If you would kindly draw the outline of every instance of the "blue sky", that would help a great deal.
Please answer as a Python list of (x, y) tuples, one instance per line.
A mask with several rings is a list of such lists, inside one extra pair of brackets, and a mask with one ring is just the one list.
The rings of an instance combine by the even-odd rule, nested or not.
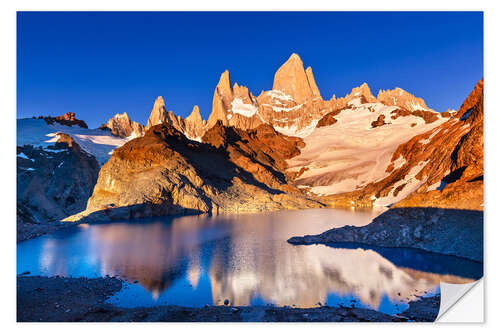
[(228, 68), (232, 81), (246, 86), (256, 95), (271, 88), (275, 71), (294, 52), (300, 55), (306, 67), (311, 66), (323, 98), (328, 100), (332, 95), (343, 96), (354, 87), (367, 82), (375, 96), (379, 89), (400, 87), (425, 100), (428, 106), (438, 111), (459, 107), (475, 84), (483, 75), (483, 16), (481, 12), (211, 12), (121, 12), (72, 13), (68, 12), (19, 12), (17, 19), (17, 118), (38, 115), (57, 115), (71, 111), (95, 128), (115, 114), (126, 111), (132, 119), (145, 124), (156, 96), (163, 95), (168, 109), (185, 118), (197, 103), (204, 119), (210, 114), (214, 89), (222, 72)]

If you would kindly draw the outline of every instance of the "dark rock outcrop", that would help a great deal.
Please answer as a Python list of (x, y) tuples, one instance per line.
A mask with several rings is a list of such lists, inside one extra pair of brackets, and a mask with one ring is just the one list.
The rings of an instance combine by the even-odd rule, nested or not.
[(318, 128), (335, 124), (337, 121), (338, 120), (334, 117), (337, 115), (342, 111), (340, 110), (336, 110), (327, 114), (321, 118), (318, 122), (316, 127)]
[(26, 145), (17, 147), (17, 209), (18, 241), (28, 238), (33, 234), (37, 235), (38, 231), (33, 233), (31, 229), (39, 229), (38, 225), (45, 224), (49, 226), (40, 229), (52, 230), (50, 224), (57, 224), (58, 220), (80, 211), (85, 208), (86, 203), (91, 194), (99, 173), (99, 165), (95, 157), (83, 151), (77, 143), (68, 135), (59, 132), (59, 139), (55, 144), (44, 149)]
[(385, 125), (388, 124), (385, 121), (385, 116), (383, 115), (379, 115), (377, 119), (371, 123), (372, 128), (373, 128)]
[(64, 114), (65, 115), (54, 117), (49, 116), (47, 117), (40, 117), (45, 120), (48, 125), (52, 124), (56, 122), (62, 125), (68, 126), (72, 126), (74, 125), (79, 126), (83, 128), (88, 128), (87, 124), (82, 120), (77, 119), (74, 112), (68, 112)]
[(287, 241), (292, 244), (322, 244), (348, 242), (387, 247), (395, 247), (416, 248), (436, 253), (452, 255), (482, 262), (483, 258), (483, 215), (481, 211), (475, 211), (431, 208), (394, 208), (382, 214), (365, 227), (346, 226), (332, 229), (321, 234), (313, 236), (293, 237)]

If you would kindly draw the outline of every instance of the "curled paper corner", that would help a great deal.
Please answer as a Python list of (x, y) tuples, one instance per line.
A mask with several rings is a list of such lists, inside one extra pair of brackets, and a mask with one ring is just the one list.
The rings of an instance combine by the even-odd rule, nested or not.
[(435, 322), (475, 322), (479, 323), (484, 321), (484, 285), (483, 278), (471, 283), (463, 284), (452, 284), (441, 282), (440, 287), (441, 293), (440, 310), (436, 318)]

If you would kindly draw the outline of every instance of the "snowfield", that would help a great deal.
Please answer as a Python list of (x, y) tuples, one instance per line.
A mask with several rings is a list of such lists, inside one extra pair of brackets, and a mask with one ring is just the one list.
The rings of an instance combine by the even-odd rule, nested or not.
[[(297, 184), (309, 188), (318, 195), (328, 195), (354, 191), (362, 188), (368, 184), (381, 180), (390, 174), (385, 170), (390, 165), (393, 153), (399, 145), (406, 142), (415, 136), (430, 130), (443, 123), (447, 118), (440, 117), (435, 122), (428, 124), (421, 118), (413, 115), (391, 119), (391, 112), (398, 108), (394, 106), (387, 106), (380, 103), (369, 103), (361, 104), (359, 99), (354, 99), (349, 104), (350, 108), (343, 111), (335, 117), (338, 121), (332, 125), (313, 129), (309, 135), (304, 136), (305, 147), (301, 149), (301, 154), (289, 160), (289, 171), (298, 171), (304, 167), (308, 168), (297, 180)], [(391, 195), (383, 200), (379, 200), (377, 204), (385, 205), (400, 200), (401, 196), (406, 195), (408, 190), (419, 188), (413, 181), (404, 179), (408, 184), (397, 198)], [(371, 123), (377, 119), (381, 115), (385, 115), (385, 122), (389, 124), (373, 128)], [(394, 169), (400, 168), (406, 162), (403, 157), (394, 162)], [(287, 134), (285, 130), (281, 132)]]
[(42, 119), (23, 118), (25, 119), (17, 119), (17, 146), (31, 145), (45, 149), (49, 146), (54, 144), (60, 136), (56, 133), (64, 133), (71, 136), (80, 146), (84, 150), (95, 157), (101, 165), (107, 161), (114, 150), (133, 138), (122, 138), (111, 135), (110, 131), (105, 131), (98, 129), (87, 129), (76, 126), (66, 126), (56, 123), (49, 125)]
[(251, 104), (246, 104), (239, 98), (234, 98), (231, 104), (232, 106), (232, 112), (235, 113), (242, 115), (249, 118), (253, 116), (257, 111), (257, 107)]

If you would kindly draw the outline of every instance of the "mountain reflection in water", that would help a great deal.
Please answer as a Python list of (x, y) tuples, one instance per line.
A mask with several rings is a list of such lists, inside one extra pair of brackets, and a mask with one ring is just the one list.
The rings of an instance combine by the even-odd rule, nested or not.
[(29, 270), (33, 275), (89, 276), (118, 276), (131, 283), (109, 300), (121, 306), (144, 306), (168, 303), (187, 306), (220, 305), (227, 299), (234, 305), (268, 304), (312, 307), (321, 304), (336, 305), (343, 304), (367, 307), (390, 313), (403, 309), (406, 303), (425, 293), (436, 293), (440, 281), (452, 283), (468, 283), (482, 275), (480, 264), (452, 257), (433, 255), (414, 250), (362, 248), (356, 246), (330, 247), (322, 245), (294, 246), (285, 242), (290, 236), (319, 233), (330, 228), (345, 225), (365, 225), (380, 212), (324, 209), (310, 210), (276, 212), (260, 214), (209, 217), (195, 216), (150, 219), (131, 222), (85, 225), (18, 244), (18, 272)]

